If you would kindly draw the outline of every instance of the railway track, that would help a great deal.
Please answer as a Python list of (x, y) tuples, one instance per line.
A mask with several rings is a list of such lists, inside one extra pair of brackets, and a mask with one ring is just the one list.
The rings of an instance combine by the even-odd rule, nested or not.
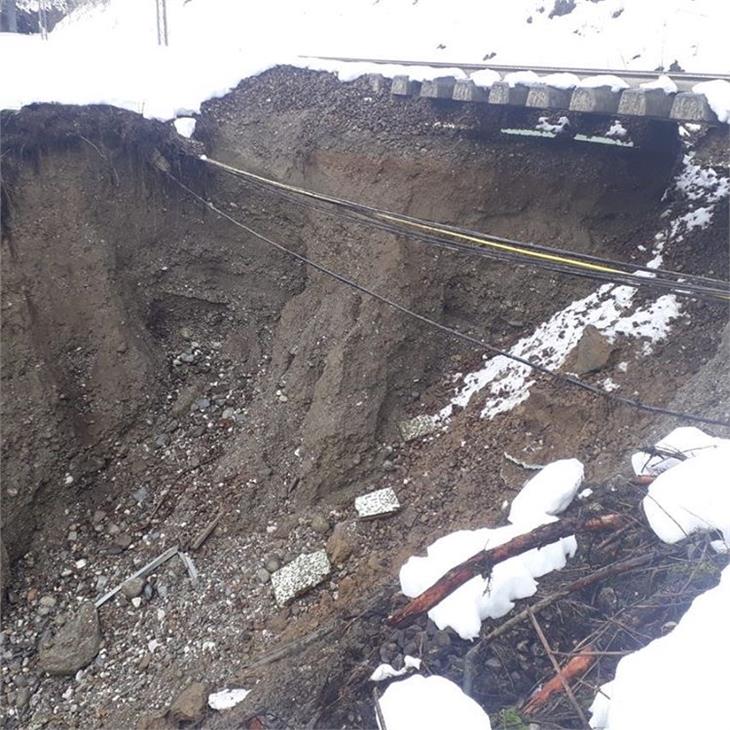
[[(532, 108), (550, 111), (567, 111), (602, 115), (651, 118), (675, 122), (688, 122), (712, 125), (728, 120), (720, 120), (704, 93), (696, 93), (693, 88), (702, 82), (715, 81), (730, 82), (730, 74), (711, 73), (669, 72), (596, 68), (463, 63), (439, 61), (409, 61), (355, 57), (321, 56), (299, 56), (303, 59), (342, 63), (368, 63), (375, 69), (388, 66), (389, 81), (375, 70), (369, 74), (374, 91), (387, 89), (396, 97), (414, 97)], [(424, 80), (422, 72), (408, 75), (409, 67), (444, 69), (444, 76)], [(670, 87), (642, 88), (644, 82), (657, 80), (661, 74), (668, 76), (674, 84)], [(609, 81), (602, 85), (580, 83), (589, 77), (616, 76), (620, 81), (614, 84)], [(563, 79), (551, 81), (548, 76), (559, 73), (572, 74), (578, 79), (578, 85), (566, 85)], [(509, 78), (510, 73), (531, 71), (538, 77), (536, 81)], [(485, 84), (475, 73), (485, 70), (496, 72), (498, 79)], [(398, 69), (393, 76), (393, 65)]]
[(457, 68), (468, 74), (482, 70), (492, 70), (502, 74), (524, 71), (532, 71), (539, 75), (546, 75), (556, 73), (572, 73), (579, 77), (602, 75), (614, 75), (624, 80), (631, 85), (658, 78), (661, 74), (669, 76), (681, 89), (681, 85), (691, 86), (704, 81), (723, 80), (730, 82), (730, 74), (712, 73), (695, 73), (680, 71), (634, 70), (602, 68), (514, 65), (434, 61), (424, 61), (327, 56), (300, 56), (303, 58), (354, 63), (371, 63), (375, 64), (443, 68)]

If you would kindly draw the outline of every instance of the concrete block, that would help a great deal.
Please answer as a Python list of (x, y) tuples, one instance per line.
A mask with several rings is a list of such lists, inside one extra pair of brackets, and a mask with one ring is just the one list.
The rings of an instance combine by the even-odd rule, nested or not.
[(448, 99), (452, 99), (455, 83), (455, 77), (439, 77), (431, 80), (424, 80), (422, 83), (420, 96), (425, 98)]
[(372, 92), (377, 93), (381, 93), (387, 90), (387, 81), (383, 75), (379, 74), (372, 73), (367, 75), (368, 83)]
[(325, 551), (321, 550), (316, 552), (307, 554), (301, 554), (291, 562), (271, 575), (271, 580), (275, 597), (279, 606), (284, 606), (296, 597), (316, 586), (328, 577), (331, 571), (331, 567)]
[(530, 87), (519, 84), (511, 87), (507, 82), (499, 81), (492, 85), (489, 96), (489, 104), (496, 104), (522, 106), (525, 104), (529, 93)]
[(621, 95), (621, 91), (612, 91), (611, 87), (607, 86), (592, 88), (576, 88), (573, 92), (569, 108), (572, 111), (592, 113), (617, 113), (619, 101)]
[(487, 102), (489, 98), (489, 90), (485, 88), (477, 86), (473, 81), (466, 79), (457, 80), (455, 84), (452, 98), (457, 101), (470, 102)]
[(704, 95), (691, 92), (681, 92), (676, 95), (673, 102), (670, 114), (670, 118), (682, 121), (697, 122), (718, 122), (717, 117), (710, 107)]
[(394, 76), (391, 87), (391, 92), (393, 95), (406, 96), (415, 96), (419, 94), (421, 87), (421, 82), (411, 80), (406, 74), (401, 76)]
[(439, 424), (431, 417), (427, 415), (421, 415), (405, 421), (401, 421), (398, 425), (403, 440), (407, 442), (417, 439), (435, 432), (439, 429)]
[(569, 109), (572, 93), (571, 89), (562, 89), (549, 86), (545, 84), (541, 84), (530, 87), (525, 106), (546, 109)]
[(377, 490), (360, 496), (355, 499), (355, 507), (361, 519), (371, 519), (377, 517), (385, 516), (397, 512), (400, 508), (400, 504), (393, 489), (388, 487), (383, 489)]
[(661, 89), (652, 89), (630, 88), (622, 92), (618, 108), (618, 114), (636, 116), (665, 117), (669, 115), (675, 96), (667, 94)]

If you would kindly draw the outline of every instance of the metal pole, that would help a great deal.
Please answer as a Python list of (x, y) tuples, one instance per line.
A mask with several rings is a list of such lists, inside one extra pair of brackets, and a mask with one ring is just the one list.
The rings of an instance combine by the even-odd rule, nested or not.
[(167, 46), (168, 44), (168, 34), (167, 15), (166, 0), (161, 0), (162, 12), (162, 24), (164, 45)]
[(155, 0), (156, 6), (156, 19), (157, 37), (158, 45), (162, 45), (161, 34), (161, 29), (160, 24), (161, 20), (160, 5), (160, 0)]

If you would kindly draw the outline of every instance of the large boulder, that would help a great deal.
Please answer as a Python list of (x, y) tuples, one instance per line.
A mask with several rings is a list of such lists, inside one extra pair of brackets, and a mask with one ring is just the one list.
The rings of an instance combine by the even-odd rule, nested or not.
[(72, 675), (89, 664), (99, 652), (101, 637), (97, 610), (93, 603), (87, 601), (82, 604), (77, 612), (68, 616), (65, 622), (53, 636), (43, 638), (39, 646), (39, 665), (42, 670), (55, 675)]

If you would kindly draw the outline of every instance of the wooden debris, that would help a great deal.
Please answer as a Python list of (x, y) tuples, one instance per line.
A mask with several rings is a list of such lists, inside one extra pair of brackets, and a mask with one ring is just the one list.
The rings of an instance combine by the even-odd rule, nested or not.
[(532, 614), (536, 614), (563, 598), (571, 594), (585, 589), (607, 578), (631, 571), (644, 566), (652, 562), (657, 555), (653, 552), (648, 552), (634, 558), (612, 564), (599, 569), (572, 582), (563, 588), (543, 598), (529, 607), (521, 611), (502, 623), (483, 638), (468, 651), (465, 657), (465, 662), (462, 688), (465, 693), (471, 696), (474, 677), (480, 654), (495, 640), (512, 629)]
[(575, 656), (561, 669), (547, 640), (534, 614), (530, 611), (529, 616), (535, 630), (556, 672), (556, 676), (549, 681), (532, 697), (523, 711), (526, 715), (532, 713), (545, 702), (562, 687), (578, 715), (586, 730), (590, 730), (590, 725), (584, 712), (578, 703), (569, 685), (570, 679), (582, 676), (595, 661), (595, 656), (589, 651), (592, 647), (588, 647), (579, 654)]
[(514, 538), (506, 543), (491, 549), (480, 552), (448, 571), (433, 585), (389, 617), (388, 622), (391, 626), (404, 626), (409, 624), (418, 616), (428, 611), (469, 580), (477, 575), (488, 575), (495, 564), (531, 549), (541, 547), (576, 533), (586, 533), (617, 529), (623, 525), (624, 518), (616, 513), (586, 519), (578, 518), (568, 518), (541, 526), (532, 531)]
[(223, 510), (220, 510), (214, 517), (198, 534), (193, 540), (190, 545), (190, 551), (196, 551), (205, 543), (217, 526), (223, 515)]

